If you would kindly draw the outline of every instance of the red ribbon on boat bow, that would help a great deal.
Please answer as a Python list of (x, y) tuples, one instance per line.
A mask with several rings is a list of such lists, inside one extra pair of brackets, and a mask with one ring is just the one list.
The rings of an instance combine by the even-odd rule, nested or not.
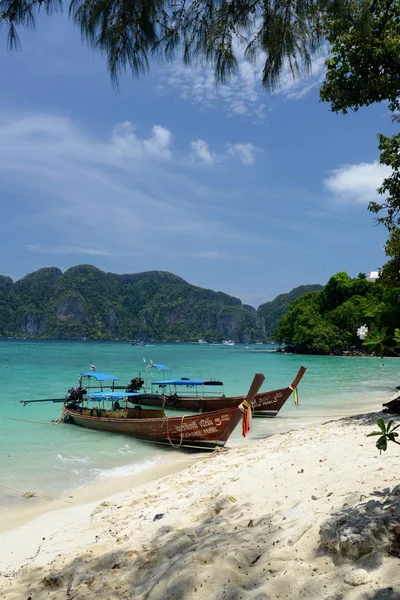
[(243, 437), (246, 437), (248, 431), (250, 430), (251, 426), (251, 419), (252, 415), (251, 406), (247, 401), (248, 400), (244, 400), (239, 406), (239, 408), (242, 412), (243, 413), (242, 418), (242, 433)]
[(296, 386), (290, 385), (289, 388), (293, 393), (294, 395), (294, 403), (296, 406), (296, 408), (299, 404), (299, 402), (298, 391)]

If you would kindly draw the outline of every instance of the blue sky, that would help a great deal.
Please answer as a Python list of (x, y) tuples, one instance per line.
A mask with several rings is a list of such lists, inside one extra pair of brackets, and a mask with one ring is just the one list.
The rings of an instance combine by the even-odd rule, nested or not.
[(373, 106), (345, 116), (331, 114), (328, 105), (319, 102), (318, 89), (323, 76), (323, 56), (314, 57), (313, 77), (294, 82), (287, 74), (274, 95), (267, 95), (258, 84), (259, 70), (241, 60), (238, 76), (227, 86), (216, 91), (210, 69), (154, 64), (150, 74), (135, 80), (129, 73), (121, 79), (119, 92), (112, 88), (104, 59), (81, 43), (79, 31), (63, 15), (41, 20), (34, 32), (21, 32), (22, 52), (8, 53), (5, 36), (1, 38), (0, 66), (2, 77), (0, 92), (0, 193), (2, 218), (0, 222), (0, 272), (15, 279), (44, 266), (65, 268), (87, 262), (107, 271), (126, 273), (155, 269), (172, 271), (194, 284), (232, 294), (255, 306), (303, 283), (325, 283), (332, 274), (345, 269), (352, 276), (378, 268), (385, 260), (382, 246), (387, 236), (384, 228), (376, 226), (367, 206), (387, 171), (378, 164), (376, 132), (393, 133), (385, 106)]

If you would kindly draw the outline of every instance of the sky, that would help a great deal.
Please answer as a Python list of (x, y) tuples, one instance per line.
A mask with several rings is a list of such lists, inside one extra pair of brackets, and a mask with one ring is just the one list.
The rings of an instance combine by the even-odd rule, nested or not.
[(252, 66), (240, 56), (238, 75), (226, 86), (216, 89), (211, 68), (155, 63), (148, 74), (136, 79), (129, 73), (121, 78), (118, 91), (112, 86), (104, 57), (81, 43), (80, 33), (64, 15), (41, 19), (34, 31), (21, 31), (22, 51), (8, 52), (5, 37), (0, 35), (0, 209), (0, 273), (16, 279), (45, 266), (56, 266), (63, 270), (78, 264), (92, 264), (105, 271), (125, 274), (157, 269), (173, 272), (191, 283), (233, 295), (255, 307), (301, 284), (325, 283), (335, 272), (346, 271), (352, 276), (379, 268), (385, 261), (383, 246), (388, 236), (366, 209), (388, 171), (379, 162), (376, 133), (393, 134), (393, 127), (385, 105), (375, 105), (347, 115), (335, 115), (319, 98), (319, 87), (324, 77), (324, 53), (314, 57), (312, 74), (295, 81), (286, 73), (272, 96), (260, 88), (260, 66)]

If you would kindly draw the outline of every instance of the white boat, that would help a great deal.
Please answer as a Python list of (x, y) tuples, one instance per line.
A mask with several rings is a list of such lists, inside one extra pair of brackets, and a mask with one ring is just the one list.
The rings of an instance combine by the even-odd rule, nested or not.
[(235, 342), (231, 340), (224, 340), (222, 343), (222, 344), (227, 346), (231, 346), (235, 345)]
[(199, 341), (198, 339), (198, 344), (207, 344), (207, 342), (201, 339)]

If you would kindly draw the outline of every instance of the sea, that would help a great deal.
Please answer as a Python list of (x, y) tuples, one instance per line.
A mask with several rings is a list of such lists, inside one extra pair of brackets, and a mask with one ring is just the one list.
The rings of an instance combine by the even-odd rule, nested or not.
[(246, 394), (255, 373), (262, 372), (266, 378), (262, 389), (278, 389), (291, 384), (301, 364), (308, 368), (299, 387), (299, 407), (290, 398), (277, 417), (270, 419), (253, 419), (252, 429), (244, 441), (239, 426), (229, 440), (228, 448), (283, 432), (347, 415), (377, 410), (392, 396), (400, 380), (398, 359), (356, 357), (308, 356), (277, 353), (277, 346), (237, 344), (233, 346), (173, 343), (153, 344), (134, 346), (126, 342), (0, 340), (0, 507), (19, 502), (26, 492), (48, 499), (57, 499), (90, 484), (140, 472), (151, 466), (173, 460), (178, 451), (171, 448), (138, 441), (122, 435), (93, 431), (61, 423), (55, 424), (62, 410), (62, 404), (46, 403), (22, 404), (21, 400), (63, 398), (69, 388), (78, 384), (79, 374), (94, 364), (98, 371), (118, 376), (120, 384), (124, 384), (145, 370), (144, 360), (170, 366), (172, 378), (211, 378), (223, 381), (225, 395)]

